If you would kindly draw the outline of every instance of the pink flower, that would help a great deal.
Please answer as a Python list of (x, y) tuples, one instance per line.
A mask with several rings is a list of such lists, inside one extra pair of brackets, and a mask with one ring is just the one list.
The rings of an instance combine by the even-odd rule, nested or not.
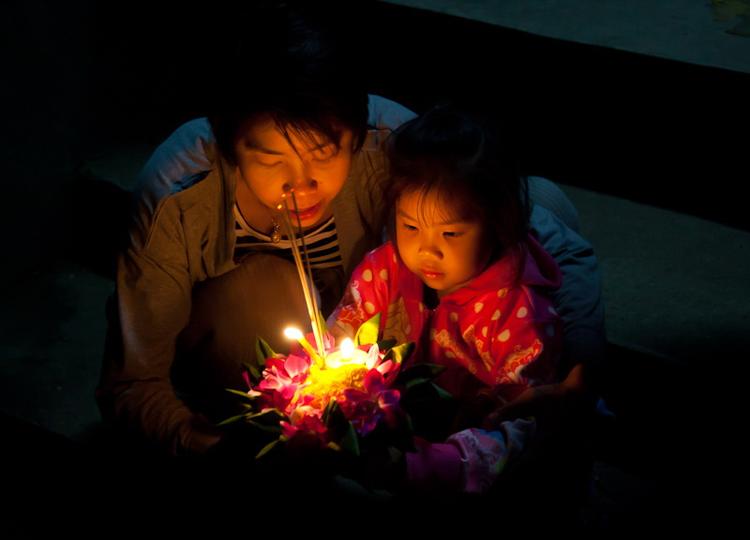
[(253, 389), (261, 392), (264, 406), (276, 408), (286, 412), (287, 407), (294, 397), (298, 389), (304, 385), (309, 373), (309, 369), (311, 362), (309, 357), (290, 355), (286, 357), (276, 357), (267, 359), (265, 368), (263, 372), (263, 380)]
[[(323, 419), (323, 411), (331, 400), (336, 400), (345, 416), (361, 436), (373, 431), (383, 419), (392, 426), (396, 421), (400, 393), (390, 388), (401, 366), (390, 360), (385, 361), (376, 344), (371, 346), (359, 346), (368, 353), (364, 364), (348, 363), (336, 368), (328, 369), (313, 365), (309, 356), (303, 351), (296, 351), (286, 357), (279, 355), (267, 359), (262, 380), (247, 393), (252, 396), (260, 396), (261, 408), (276, 408), (288, 417), (280, 423), (284, 437), (290, 438), (301, 432), (312, 434), (323, 443), (327, 442), (328, 431)], [(333, 346), (332, 336), (325, 334), (324, 341), (329, 348)]]
[[(380, 421), (385, 420), (390, 426), (396, 422), (400, 395), (399, 390), (389, 389), (387, 381), (379, 369), (375, 368), (368, 371), (363, 382), (364, 390), (348, 389), (344, 391), (344, 400), (339, 403), (345, 415), (352, 423), (359, 434), (365, 435), (373, 431)], [(381, 365), (390, 364), (383, 369), (386, 373), (390, 372), (394, 364), (388, 361)]]
[(289, 422), (281, 421), (282, 432), (286, 437), (290, 438), (300, 431), (304, 431), (312, 433), (323, 439), (325, 434), (327, 433), (327, 429), (322, 419), (322, 411), (314, 407), (307, 405), (302, 405), (294, 408), (289, 417)]

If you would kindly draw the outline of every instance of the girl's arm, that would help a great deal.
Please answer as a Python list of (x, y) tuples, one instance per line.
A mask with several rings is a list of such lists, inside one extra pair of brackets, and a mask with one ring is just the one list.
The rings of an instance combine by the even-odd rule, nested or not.
[[(328, 319), (327, 324), (330, 333), (336, 338), (337, 342), (345, 337), (353, 338), (360, 326), (379, 312), (384, 317), (388, 306), (389, 276), (394, 277), (393, 256), (394, 252), (391, 244), (387, 243), (367, 254), (363, 260), (355, 269), (344, 293), (343, 297)], [(385, 321), (381, 319), (381, 330)]]

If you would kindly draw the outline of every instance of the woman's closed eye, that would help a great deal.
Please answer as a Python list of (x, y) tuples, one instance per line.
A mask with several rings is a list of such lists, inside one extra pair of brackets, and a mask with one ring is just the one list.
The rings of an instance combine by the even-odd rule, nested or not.
[(271, 160), (273, 161), (258, 159), (255, 161), (260, 165), (264, 167), (271, 168), (278, 166), (282, 164), (282, 160)]
[(313, 160), (318, 163), (326, 163), (331, 161), (338, 154), (338, 150), (334, 145), (329, 145), (324, 147), (318, 148), (312, 151), (310, 154)]
[(311, 153), (313, 159), (317, 161), (327, 161), (335, 157), (337, 153), (334, 148), (326, 147), (327, 148), (317, 150)]

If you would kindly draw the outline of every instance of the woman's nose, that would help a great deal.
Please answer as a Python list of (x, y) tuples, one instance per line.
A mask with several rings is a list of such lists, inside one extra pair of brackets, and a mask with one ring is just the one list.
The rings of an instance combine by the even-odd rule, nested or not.
[(317, 190), (318, 185), (318, 181), (312, 177), (308, 168), (304, 166), (291, 171), (291, 175), (288, 181), (284, 183), (283, 188), (284, 193), (290, 193), (293, 189), (295, 193), (299, 195), (304, 195)]

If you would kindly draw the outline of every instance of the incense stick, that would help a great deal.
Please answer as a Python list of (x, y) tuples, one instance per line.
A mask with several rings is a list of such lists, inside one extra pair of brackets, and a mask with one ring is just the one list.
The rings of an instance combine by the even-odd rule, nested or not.
[[(302, 232), (301, 221), (297, 218), (300, 237), (304, 252), (305, 261), (307, 264), (309, 279), (305, 274), (305, 265), (302, 260), (292, 224), (289, 215), (289, 207), (285, 196), (283, 200), (284, 210), (282, 213), (282, 220), (287, 230), (287, 236), (289, 237), (293, 256), (303, 290), (303, 292), (316, 343), (317, 350), (321, 361), (325, 358), (325, 354), (321, 332), (322, 327), (319, 320), (319, 313), (315, 296), (309, 288), (314, 286), (310, 262)], [(292, 192), (292, 198), (296, 213), (296, 198)]]

